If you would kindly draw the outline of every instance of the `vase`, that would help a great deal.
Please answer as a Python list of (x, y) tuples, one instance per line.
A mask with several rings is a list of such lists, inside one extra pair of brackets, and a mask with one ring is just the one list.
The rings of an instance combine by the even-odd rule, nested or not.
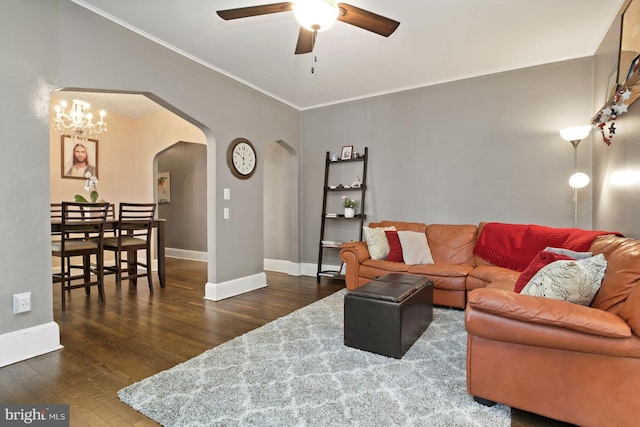
[(344, 210), (344, 214), (345, 218), (353, 218), (355, 215), (355, 209), (353, 208), (345, 208)]

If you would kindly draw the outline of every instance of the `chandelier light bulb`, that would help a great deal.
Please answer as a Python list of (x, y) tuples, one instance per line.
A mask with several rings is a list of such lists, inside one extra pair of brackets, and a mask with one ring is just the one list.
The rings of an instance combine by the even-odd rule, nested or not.
[(60, 104), (55, 106), (56, 115), (54, 121), (56, 125), (56, 129), (62, 133), (67, 132), (71, 132), (74, 139), (86, 139), (88, 135), (97, 134), (107, 131), (107, 124), (104, 118), (106, 114), (105, 110), (100, 111), (100, 119), (97, 123), (93, 121), (93, 115), (89, 110), (90, 104), (84, 101), (78, 99), (74, 99), (68, 114), (66, 111), (67, 102), (63, 100)]
[(590, 179), (588, 175), (584, 173), (580, 172), (575, 172), (569, 179), (569, 184), (572, 188), (576, 188), (577, 189), (582, 188), (588, 185), (590, 181)]
[(337, 18), (339, 14), (339, 6), (332, 0), (298, 0), (294, 6), (294, 13), (301, 26), (312, 32), (325, 30), (330, 27)]

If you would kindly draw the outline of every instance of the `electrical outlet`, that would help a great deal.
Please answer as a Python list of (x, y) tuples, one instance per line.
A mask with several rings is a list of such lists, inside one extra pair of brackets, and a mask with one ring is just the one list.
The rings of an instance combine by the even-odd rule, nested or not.
[(224, 208), (223, 213), (224, 220), (225, 219), (229, 219), (230, 217), (230, 213), (229, 208)]
[(230, 200), (230, 189), (228, 188), (224, 188), (223, 192), (223, 196), (224, 200)]
[(31, 311), (31, 292), (27, 292), (19, 294), (13, 294), (13, 314), (17, 314)]

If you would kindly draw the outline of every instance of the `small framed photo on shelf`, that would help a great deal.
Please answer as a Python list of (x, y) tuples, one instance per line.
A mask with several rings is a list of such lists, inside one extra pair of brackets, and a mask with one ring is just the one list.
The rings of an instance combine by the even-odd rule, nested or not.
[(353, 146), (354, 145), (349, 145), (351, 146), (343, 146), (341, 150), (341, 155), (340, 160), (349, 160), (352, 158)]

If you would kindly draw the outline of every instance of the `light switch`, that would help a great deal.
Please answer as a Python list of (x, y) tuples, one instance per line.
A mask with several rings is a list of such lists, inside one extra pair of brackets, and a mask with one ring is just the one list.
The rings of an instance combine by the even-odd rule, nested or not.
[(223, 192), (223, 196), (224, 200), (230, 200), (230, 189), (228, 188), (224, 188)]
[(229, 208), (224, 208), (223, 214), (224, 218), (225, 219), (229, 219), (230, 217), (230, 212)]

